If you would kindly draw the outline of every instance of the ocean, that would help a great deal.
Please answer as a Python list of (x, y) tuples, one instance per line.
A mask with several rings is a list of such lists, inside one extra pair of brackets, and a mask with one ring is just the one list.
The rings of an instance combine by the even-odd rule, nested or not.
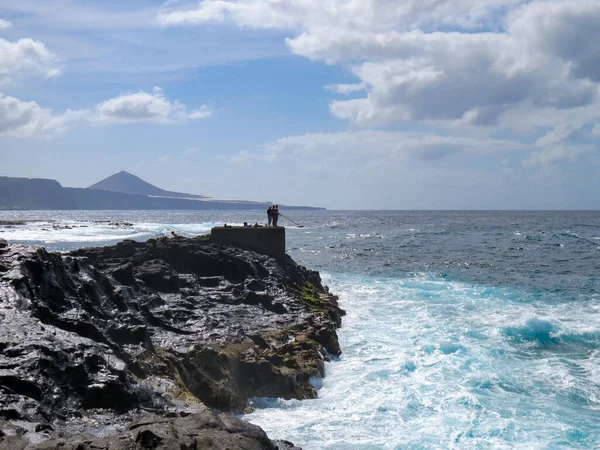
[[(348, 312), (338, 333), (344, 354), (326, 365), (326, 378), (314, 381), (320, 397), (312, 400), (253, 399), (254, 412), (243, 417), (260, 426), (274, 439), (286, 439), (308, 450), (387, 449), (600, 449), (600, 212), (392, 212), (282, 211), (281, 224), (287, 227), (287, 252), (299, 263), (320, 271), (325, 284), (340, 297), (340, 305)], [(188, 236), (205, 233), (214, 225), (266, 222), (266, 214), (251, 212), (36, 211), (12, 212), (0, 212), (0, 221), (27, 221), (24, 224), (0, 224), (0, 239), (43, 246), (60, 252), (84, 246), (112, 244), (126, 238), (142, 240), (175, 232)]]

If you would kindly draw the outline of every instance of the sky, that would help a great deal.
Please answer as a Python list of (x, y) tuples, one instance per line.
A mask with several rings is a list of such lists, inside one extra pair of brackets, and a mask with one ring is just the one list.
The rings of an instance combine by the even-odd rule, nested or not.
[(342, 209), (600, 209), (600, 0), (127, 0), (0, 0), (0, 176), (51, 178), (65, 186), (85, 187), (124, 169), (164, 189), (217, 197)]

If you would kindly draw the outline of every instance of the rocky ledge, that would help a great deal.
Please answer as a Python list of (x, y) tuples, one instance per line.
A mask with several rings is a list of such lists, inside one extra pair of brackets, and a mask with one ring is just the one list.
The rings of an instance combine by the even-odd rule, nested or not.
[(310, 381), (324, 375), (324, 361), (340, 352), (336, 332), (343, 314), (335, 298), (322, 283), (318, 273), (301, 267), (288, 257), (278, 260), (241, 249), (213, 244), (206, 237), (151, 240), (146, 242), (124, 241), (112, 247), (82, 249), (65, 255), (48, 252), (43, 248), (0, 243), (0, 449), (133, 449), (137, 448), (218, 449), (294, 449), (291, 443), (270, 441), (261, 429), (230, 415), (247, 409), (249, 397), (315, 398), (316, 392)]

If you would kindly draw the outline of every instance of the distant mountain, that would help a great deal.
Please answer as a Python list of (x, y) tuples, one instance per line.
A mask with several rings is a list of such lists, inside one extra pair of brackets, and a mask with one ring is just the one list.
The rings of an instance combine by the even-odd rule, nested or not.
[[(207, 200), (203, 198), (187, 198), (175, 197), (163, 193), (174, 194), (169, 191), (159, 189), (132, 175), (124, 173), (130, 177), (120, 177), (127, 179), (131, 177), (141, 182), (141, 186), (147, 185), (155, 189), (153, 194), (143, 194), (119, 192), (112, 190), (107, 190), (87, 188), (66, 188), (54, 180), (5, 177), (0, 177), (0, 210), (261, 210), (265, 211), (270, 204), (258, 202), (214, 200)], [(280, 205), (284, 209), (309, 210), (324, 209), (309, 207)], [(156, 195), (157, 190), (164, 195)], [(189, 194), (174, 193), (184, 196)]]
[(55, 180), (5, 177), (0, 177), (0, 209), (76, 209), (76, 205), (67, 191)]
[(191, 194), (168, 191), (157, 187), (147, 182), (136, 176), (125, 171), (121, 171), (102, 180), (87, 188), (92, 189), (133, 194), (139, 194), (151, 196), (179, 198), (192, 198), (199, 199), (208, 197)]

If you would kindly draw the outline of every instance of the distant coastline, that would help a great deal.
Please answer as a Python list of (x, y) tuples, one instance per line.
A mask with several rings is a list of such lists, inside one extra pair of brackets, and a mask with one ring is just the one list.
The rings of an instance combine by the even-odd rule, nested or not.
[[(127, 172), (121, 172), (87, 188), (77, 188), (63, 187), (58, 181), (50, 179), (32, 178), (0, 177), (0, 210), (260, 210), (268, 208), (270, 202), (234, 201), (215, 199), (199, 195), (166, 191), (156, 187)], [(306, 210), (325, 210), (319, 207), (285, 205), (285, 209)]]

